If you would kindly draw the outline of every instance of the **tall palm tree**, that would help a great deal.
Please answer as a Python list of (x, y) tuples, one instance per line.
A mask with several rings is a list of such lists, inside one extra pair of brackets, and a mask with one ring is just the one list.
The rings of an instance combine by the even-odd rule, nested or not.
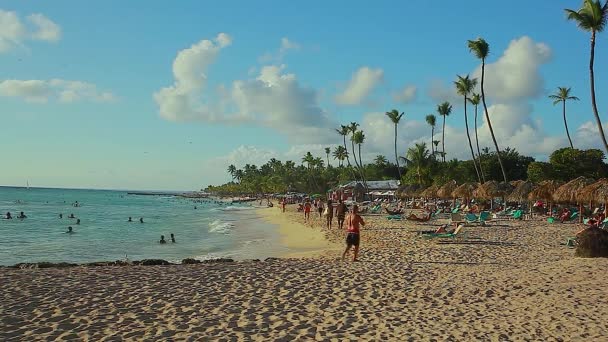
[(434, 114), (430, 114), (425, 117), (426, 121), (431, 127), (431, 155), (434, 156), (433, 143), (434, 134), (434, 130), (436, 125), (436, 117)]
[(235, 179), (236, 170), (237, 170), (235, 166), (236, 165), (230, 164), (232, 165), (229, 165), (227, 170), (233, 180)]
[(308, 176), (312, 181), (312, 183), (316, 184), (316, 180), (315, 179), (314, 174), (312, 171), (314, 164), (315, 166), (316, 161), (314, 157), (311, 153), (312, 152), (307, 152), (303, 158), (302, 159), (302, 163), (306, 163), (307, 164)]
[(331, 151), (330, 147), (325, 147), (325, 151), (327, 159), (327, 167), (329, 167), (330, 166), (329, 157)]
[(597, 0), (585, 0), (582, 7), (577, 11), (569, 9), (565, 9), (568, 20), (572, 20), (576, 22), (578, 27), (585, 31), (591, 32), (590, 60), (589, 64), (591, 97), (592, 107), (600, 135), (605, 148), (608, 152), (608, 142), (607, 142), (599, 115), (596, 103), (594, 73), (594, 58), (596, 33), (603, 31), (608, 20), (608, 2), (601, 4), (601, 1)]
[(478, 106), (481, 102), (481, 98), (479, 94), (475, 93), (474, 92), (470, 98), (469, 97), (469, 102), (475, 106), (475, 117), (474, 121), (475, 129), (475, 138), (479, 163), (479, 167), (481, 176), (482, 178), (482, 182), (485, 183), (485, 178), (482, 166), (480, 149), (479, 145), (478, 134)]
[(349, 131), (351, 135), (351, 141), (352, 155), (357, 168), (361, 168), (360, 163), (357, 162), (356, 154), (354, 144), (355, 146), (354, 140), (354, 136), (357, 131), (357, 130), (360, 125), (356, 122), (351, 122), (349, 126)]
[(484, 109), (486, 119), (496, 151), (497, 156), (502, 173), (504, 182), (507, 183), (507, 178), (500, 153), (500, 150), (496, 140), (495, 136), (488, 113), (485, 95), (484, 85), (485, 75), (485, 61), (489, 53), (489, 44), (482, 38), (478, 38), (475, 40), (468, 40), (467, 44), (469, 49), (477, 58), (481, 59), (482, 63), (481, 74), (481, 82), (480, 86), (481, 92), (481, 98)]
[(391, 121), (394, 125), (394, 147), (395, 159), (399, 176), (400, 181), (401, 179), (401, 171), (399, 167), (397, 148), (397, 130), (398, 124), (404, 113), (400, 113), (395, 109), (394, 109), (389, 112), (384, 113)]
[(358, 154), (359, 158), (360, 170), (361, 175), (365, 188), (368, 189), (365, 176), (364, 174), (363, 163), (361, 155), (361, 146), (364, 142), (365, 138), (363, 131), (359, 130), (353, 133), (352, 139), (351, 141), (358, 146)]
[(427, 147), (426, 143), (416, 143), (414, 147), (408, 149), (407, 154), (407, 159), (403, 158), (406, 160), (410, 167), (414, 168), (416, 171), (418, 182), (421, 186), (423, 184), (422, 177), (422, 172), (430, 163), (430, 156)]
[(448, 102), (447, 101), (442, 103), (437, 106), (437, 113), (443, 117), (442, 139), (442, 159), (445, 163), (445, 127), (446, 117), (449, 116), (452, 110), (452, 105)]
[(334, 159), (337, 159), (339, 162), (339, 166), (343, 166), (343, 161), (347, 158), (348, 154), (347, 150), (342, 146), (336, 146), (332, 155), (333, 155)]
[[(339, 129), (336, 129), (336, 132), (343, 137), (343, 142), (344, 150), (348, 152), (348, 149), (346, 143), (346, 137), (350, 132), (350, 126), (346, 125), (341, 125)], [(348, 167), (350, 170), (354, 180), (358, 180), (355, 173), (352, 169), (351, 162), (350, 164), (349, 152), (348, 154), (347, 152), (346, 157)]]
[(464, 106), (464, 116), (466, 133), (475, 170), (478, 178), (478, 182), (482, 183), (482, 181), (475, 156), (469, 132), (467, 110), (467, 101), (469, 94), (471, 94), (477, 84), (477, 78), (470, 78), (468, 74), (464, 77), (457, 75), (458, 80), (454, 82), (457, 90), (457, 93), (463, 96)]
[(578, 97), (570, 95), (571, 88), (562, 87), (558, 87), (557, 92), (549, 96), (549, 98), (553, 99), (553, 105), (557, 104), (561, 102), (563, 111), (563, 118), (567, 136), (569, 141), (570, 146), (573, 150), (573, 144), (569, 132), (566, 117), (566, 100), (574, 100), (578, 101), (579, 99)]

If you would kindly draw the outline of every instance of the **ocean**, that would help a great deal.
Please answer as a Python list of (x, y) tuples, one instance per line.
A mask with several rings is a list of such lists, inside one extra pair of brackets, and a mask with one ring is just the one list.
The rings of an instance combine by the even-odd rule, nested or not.
[[(185, 258), (195, 258), (200, 260), (227, 257), (237, 259), (263, 258), (284, 255), (290, 251), (281, 246), (278, 227), (263, 221), (256, 214), (255, 207), (248, 204), (236, 205), (209, 199), (201, 203), (196, 203), (191, 199), (169, 196), (152, 196), (130, 195), (125, 191), (0, 187), (0, 211), (2, 218), (9, 211), (14, 219), (0, 219), (0, 265), (11, 265), (22, 262), (70, 262), (81, 263), (97, 261), (163, 259), (173, 262), (179, 262)], [(161, 234), (165, 236), (168, 244), (159, 244)], [(16, 218), (22, 210), (28, 218), (22, 219)], [(175, 235), (176, 243), (170, 241), (171, 232)], [(66, 233), (70, 225), (75, 233)], [(74, 213), (75, 219), (67, 218)], [(72, 206), (77, 201), (81, 206)], [(134, 222), (127, 222), (130, 216)], [(80, 225), (75, 223), (80, 218)], [(144, 223), (138, 221), (143, 217)]]

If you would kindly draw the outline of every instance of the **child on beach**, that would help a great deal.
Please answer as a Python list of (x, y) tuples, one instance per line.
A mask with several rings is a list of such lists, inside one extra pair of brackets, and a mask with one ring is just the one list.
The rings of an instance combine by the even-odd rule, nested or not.
[(358, 213), (358, 206), (354, 204), (353, 208), (352, 213), (350, 213), (346, 219), (347, 229), (346, 242), (347, 246), (342, 256), (342, 260), (344, 260), (351, 247), (354, 246), (354, 250), (353, 261), (358, 261), (358, 256), (360, 240), (360, 226), (365, 226), (365, 223), (361, 217)]

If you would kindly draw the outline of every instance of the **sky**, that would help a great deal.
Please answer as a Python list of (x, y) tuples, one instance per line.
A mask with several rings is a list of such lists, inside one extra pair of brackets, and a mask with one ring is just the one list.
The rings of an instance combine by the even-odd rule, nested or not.
[[(395, 109), (405, 113), (398, 130), (398, 153), (403, 156), (414, 143), (431, 142), (431, 129), (423, 119), (445, 100), (453, 104), (452, 114), (446, 118), (445, 138), (447, 158), (470, 159), (464, 124), (463, 98), (455, 93), (453, 82), (459, 74), (480, 77), (480, 62), (468, 50), (466, 42), (481, 36), (490, 44), (485, 87), (489, 115), (500, 146), (512, 148), (543, 161), (555, 149), (568, 146), (560, 108), (547, 98), (559, 86), (569, 87), (580, 100), (567, 103), (568, 124), (575, 148), (600, 148), (589, 97), (589, 35), (566, 20), (563, 8), (579, 8), (581, 1), (403, 1), (338, 1), (308, 1), (304, 3), (279, 1), (179, 1), (179, 5), (165, 1), (66, 1), (4, 0), (0, 2), (0, 118), (2, 155), (0, 185), (119, 189), (194, 190), (228, 181), (227, 165), (263, 164), (270, 158), (299, 162), (307, 151), (324, 158), (324, 148), (342, 144), (334, 129), (345, 123), (358, 122), (364, 132), (363, 159), (369, 161), (379, 154), (393, 156), (394, 126), (383, 113)], [(608, 56), (608, 43), (605, 33), (598, 35), (595, 72), (599, 115), (605, 120), (608, 104), (601, 95), (608, 91), (605, 61)], [(489, 130), (480, 105), (478, 131), (481, 146), (491, 146)], [(470, 130), (474, 130), (474, 109), (468, 105)], [(441, 140), (441, 119), (434, 139)]]

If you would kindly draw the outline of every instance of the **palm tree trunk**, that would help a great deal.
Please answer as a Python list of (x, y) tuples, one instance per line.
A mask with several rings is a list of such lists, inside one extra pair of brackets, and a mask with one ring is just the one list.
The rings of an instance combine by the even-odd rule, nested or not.
[(485, 176), (483, 171), (481, 157), (479, 145), (478, 134), (478, 120), (477, 122), (478, 114), (478, 106), (476, 103), (475, 108), (475, 136), (477, 151), (479, 163), (480, 172), (482, 180), (482, 183), (485, 183)]
[(358, 144), (359, 162), (361, 166), (360, 173), (361, 171), (361, 174), (365, 189), (366, 189), (366, 193), (369, 193), (369, 189), (364, 175), (363, 165), (361, 155), (361, 144)]
[(467, 98), (468, 97), (464, 96), (464, 112), (465, 124), (466, 132), (470, 149), (472, 156), (472, 158), (477, 176), (478, 180), (480, 183), (482, 182), (478, 168), (471, 140), (469, 132), (468, 124), (467, 107)]
[(593, 110), (596, 121), (601, 139), (607, 152), (608, 152), (608, 143), (605, 136), (602, 125), (601, 120), (598, 113), (595, 96), (594, 68), (594, 61), (595, 39), (596, 33), (594, 30), (592, 33), (591, 42), (590, 65), (589, 63), (590, 73), (591, 97)]
[[(503, 165), (501, 155), (500, 157), (500, 152), (494, 133), (489, 116), (485, 99), (484, 85), (485, 67), (485, 59), (482, 59), (482, 68), (481, 85), (482, 101), (484, 108), (486, 119), (496, 151), (504, 182), (506, 183), (507, 181), (506, 173)], [(608, 144), (607, 147), (608, 150)]]
[(397, 123), (395, 123), (395, 134), (394, 145), (395, 159), (399, 177), (399, 180), (401, 180), (401, 176), (402, 177), (400, 169), (398, 160), (397, 147)]
[(417, 168), (417, 172), (419, 183), (417, 184), (422, 185), (421, 169), (419, 165)]
[(434, 135), (434, 126), (432, 126), (431, 143), (431, 154), (434, 158), (435, 155), (433, 143)]
[(357, 179), (356, 174), (353, 170), (351, 165), (348, 151), (346, 143), (346, 135), (343, 135), (343, 143), (346, 153), (347, 164), (352, 175), (354, 180), (356, 181)]
[(445, 123), (446, 117), (447, 116), (443, 115), (443, 120), (442, 137), (442, 161), (445, 162)]
[(563, 104), (563, 118), (567, 136), (569, 141), (570, 146), (573, 150), (574, 149), (572, 141), (570, 136), (566, 118), (566, 99), (562, 100)]

